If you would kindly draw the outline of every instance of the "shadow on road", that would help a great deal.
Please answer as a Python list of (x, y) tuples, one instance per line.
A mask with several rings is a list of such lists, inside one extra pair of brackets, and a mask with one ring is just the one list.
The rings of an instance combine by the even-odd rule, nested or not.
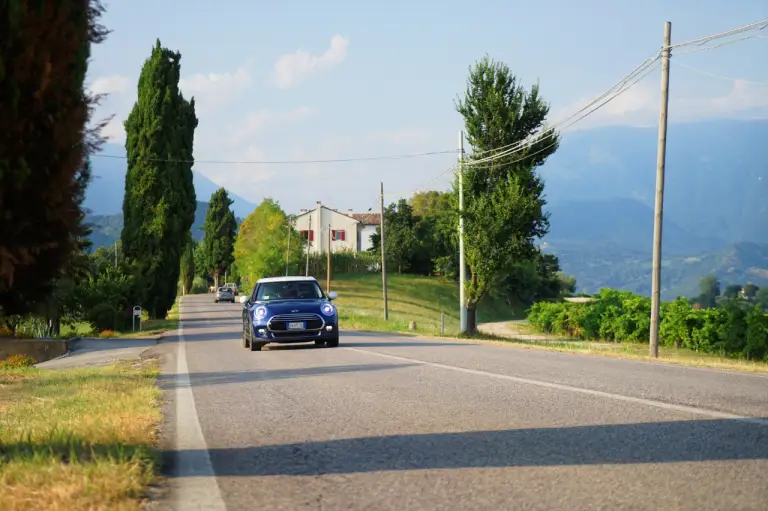
[[(528, 467), (575, 466), (579, 465), (669, 463), (738, 460), (768, 460), (768, 427), (731, 420), (697, 420), (611, 425), (390, 436), (348, 439), (242, 448), (221, 448), (208, 451), (217, 476), (307, 476), (432, 469)], [(187, 460), (204, 457), (207, 451), (184, 451)], [(174, 453), (170, 451), (164, 454), (168, 462)]]
[[(221, 384), (232, 384), (263, 381), (346, 373), (380, 371), (416, 366), (420, 364), (362, 364), (360, 365), (324, 366), (289, 369), (247, 371), (235, 372), (190, 373), (190, 382), (192, 387)], [(173, 375), (160, 375), (157, 380), (160, 387), (166, 390), (174, 389), (178, 386)]]
[(456, 342), (423, 341), (404, 341), (398, 340), (394, 341), (364, 342), (344, 342), (342, 337), (341, 347), (356, 347), (360, 348), (371, 347), (424, 347), (459, 346), (471, 346), (471, 344)]

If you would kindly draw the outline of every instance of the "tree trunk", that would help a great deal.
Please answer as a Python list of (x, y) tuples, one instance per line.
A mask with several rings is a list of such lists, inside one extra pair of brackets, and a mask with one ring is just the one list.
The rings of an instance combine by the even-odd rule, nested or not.
[(215, 270), (214, 273), (214, 282), (216, 290), (218, 290), (219, 285), (220, 287), (219, 281), (220, 275), (218, 270)]
[(468, 304), (467, 309), (467, 332), (469, 335), (473, 335), (477, 333), (477, 308), (476, 304)]

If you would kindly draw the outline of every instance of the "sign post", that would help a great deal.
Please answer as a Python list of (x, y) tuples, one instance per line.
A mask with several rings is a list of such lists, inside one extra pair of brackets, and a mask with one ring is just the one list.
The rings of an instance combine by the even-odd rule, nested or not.
[(141, 331), (142, 327), (142, 323), (141, 325), (142, 320), (141, 318), (142, 314), (142, 310), (140, 306), (138, 305), (137, 305), (133, 307), (132, 327), (134, 332), (136, 330), (135, 326), (136, 322), (136, 318), (138, 318), (139, 326), (139, 331)]

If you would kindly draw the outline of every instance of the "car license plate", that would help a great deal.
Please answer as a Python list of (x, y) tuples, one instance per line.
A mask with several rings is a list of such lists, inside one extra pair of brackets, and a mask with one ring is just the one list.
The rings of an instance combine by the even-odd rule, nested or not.
[(287, 325), (287, 329), (292, 330), (301, 330), (305, 329), (305, 323), (303, 322), (289, 322)]

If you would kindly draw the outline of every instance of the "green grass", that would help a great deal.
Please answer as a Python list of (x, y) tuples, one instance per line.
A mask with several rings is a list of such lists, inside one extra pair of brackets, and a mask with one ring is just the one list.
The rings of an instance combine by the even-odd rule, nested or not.
[[(340, 294), (336, 304), (339, 308), (340, 328), (365, 331), (408, 332), (424, 335), (440, 335), (441, 311), (445, 313), (445, 334), (450, 336), (459, 334), (459, 315), (458, 284), (436, 277), (426, 277), (410, 275), (388, 275), (388, 297), (389, 321), (383, 319), (382, 277), (376, 273), (366, 275), (340, 275), (332, 277), (331, 290)], [(524, 317), (524, 306), (511, 307), (499, 300), (487, 299), (478, 308), (479, 322), (511, 320)], [(416, 321), (416, 332), (409, 331), (408, 326), (410, 321)], [(318, 279), (324, 284), (324, 279)]]
[[(138, 338), (157, 335), (177, 329), (179, 320), (178, 303), (178, 298), (165, 319), (161, 320), (144, 320), (142, 326), (142, 330), (133, 332), (131, 329), (116, 331), (109, 331), (103, 334), (109, 338)], [(61, 337), (66, 339), (77, 336), (86, 337), (98, 337), (89, 323), (77, 323), (73, 326), (63, 326), (61, 330)], [(138, 321), (136, 326), (138, 329)]]
[(118, 509), (137, 510), (145, 488), (155, 480), (157, 473), (156, 431), (161, 419), (159, 407), (161, 392), (154, 384), (158, 372), (155, 362), (134, 361), (103, 368), (55, 371), (32, 368), (0, 370), (0, 505), (0, 509), (31, 510)]

